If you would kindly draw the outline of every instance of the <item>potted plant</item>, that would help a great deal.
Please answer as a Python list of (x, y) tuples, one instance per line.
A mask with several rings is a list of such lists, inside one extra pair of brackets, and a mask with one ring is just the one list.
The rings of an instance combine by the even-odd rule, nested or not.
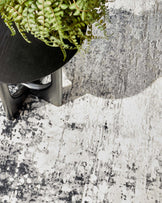
[(55, 71), (64, 65), (76, 52), (80, 48), (82, 43), (85, 39), (90, 40), (96, 37), (92, 34), (92, 24), (96, 22), (96, 26), (104, 31), (106, 25), (103, 18), (106, 16), (106, 4), (109, 0), (1, 0), (0, 3), (0, 76), (0, 82), (8, 84), (28, 82), (36, 80)]
[[(32, 42), (27, 37), (26, 33), (30, 33), (36, 38), (42, 41), (47, 45), (53, 47), (58, 47), (62, 50), (64, 57), (64, 61), (66, 57), (66, 53), (65, 49), (79, 49), (82, 41), (86, 39), (90, 40), (94, 37), (92, 33), (92, 24), (97, 21), (102, 17), (106, 15), (106, 3), (109, 0), (0, 0), (0, 13), (2, 18), (7, 26), (13, 35), (17, 34), (14, 25), (15, 25), (19, 32), (28, 43)], [(102, 20), (96, 24), (100, 28), (104, 28), (106, 23)], [(88, 26), (88, 32), (85, 32), (85, 30)], [(66, 42), (70, 42), (70, 44)]]

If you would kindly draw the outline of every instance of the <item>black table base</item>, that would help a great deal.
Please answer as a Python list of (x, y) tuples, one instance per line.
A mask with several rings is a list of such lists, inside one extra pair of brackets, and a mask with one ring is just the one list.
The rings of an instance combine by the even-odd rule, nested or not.
[(43, 99), (59, 107), (62, 103), (62, 70), (61, 68), (51, 74), (51, 82), (48, 84), (43, 85), (35, 83), (21, 83), (21, 88), (13, 94), (12, 95), (10, 91), (9, 90), (8, 84), (4, 83), (0, 83), (0, 95), (6, 115), (9, 120), (12, 120), (16, 118), (19, 114), (22, 105), (25, 100), (29, 94), (31, 94)]

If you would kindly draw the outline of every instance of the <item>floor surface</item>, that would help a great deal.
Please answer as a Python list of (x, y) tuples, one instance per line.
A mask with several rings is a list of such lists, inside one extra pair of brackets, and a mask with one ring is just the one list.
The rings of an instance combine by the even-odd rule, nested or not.
[[(60, 108), (34, 97), (29, 97), (25, 103), (19, 117), (13, 121), (7, 121), (1, 102), (0, 103), (0, 203), (63, 203), (67, 202), (90, 203), (162, 203), (162, 99), (161, 56), (162, 50), (160, 33), (161, 25), (160, 21), (161, 17), (160, 1), (154, 2), (150, 0), (145, 4), (136, 0), (137, 4), (124, 4), (123, 8), (116, 7), (111, 9), (110, 15), (112, 24), (109, 25), (108, 33), (112, 34), (109, 40), (93, 40), (86, 53), (78, 53), (63, 69), (65, 76), (63, 80), (64, 84), (63, 104)], [(137, 9), (140, 4), (143, 10)], [(87, 47), (86, 42), (83, 47)], [(134, 8), (134, 12), (130, 9)]]

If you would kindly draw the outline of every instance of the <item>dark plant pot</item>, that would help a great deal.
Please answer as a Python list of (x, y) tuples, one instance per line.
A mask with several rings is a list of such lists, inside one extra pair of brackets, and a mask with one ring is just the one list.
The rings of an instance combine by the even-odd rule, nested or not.
[(1, 18), (0, 20), (0, 82), (11, 84), (33, 81), (52, 73), (60, 68), (72, 58), (76, 52), (76, 50), (67, 50), (67, 57), (65, 61), (63, 61), (63, 56), (62, 51), (58, 48), (48, 46), (43, 42), (33, 37), (31, 34), (27, 34), (28, 39), (33, 43), (29, 43), (25, 41), (18, 31), (15, 36), (11, 36), (11, 32), (5, 24)]

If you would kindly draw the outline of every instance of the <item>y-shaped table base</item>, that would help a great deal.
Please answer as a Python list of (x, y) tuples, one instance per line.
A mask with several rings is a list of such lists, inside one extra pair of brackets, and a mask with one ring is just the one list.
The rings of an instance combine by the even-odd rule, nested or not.
[(60, 67), (60, 69), (51, 74), (51, 82), (47, 84), (43, 85), (44, 84), (30, 83), (22, 83), (18, 91), (15, 93), (11, 95), (10, 90), (9, 92), (8, 84), (4, 83), (0, 83), (0, 95), (6, 115), (9, 120), (13, 120), (17, 116), (22, 105), (28, 94), (31, 94), (43, 99), (57, 106), (60, 106), (62, 103), (62, 70)]

